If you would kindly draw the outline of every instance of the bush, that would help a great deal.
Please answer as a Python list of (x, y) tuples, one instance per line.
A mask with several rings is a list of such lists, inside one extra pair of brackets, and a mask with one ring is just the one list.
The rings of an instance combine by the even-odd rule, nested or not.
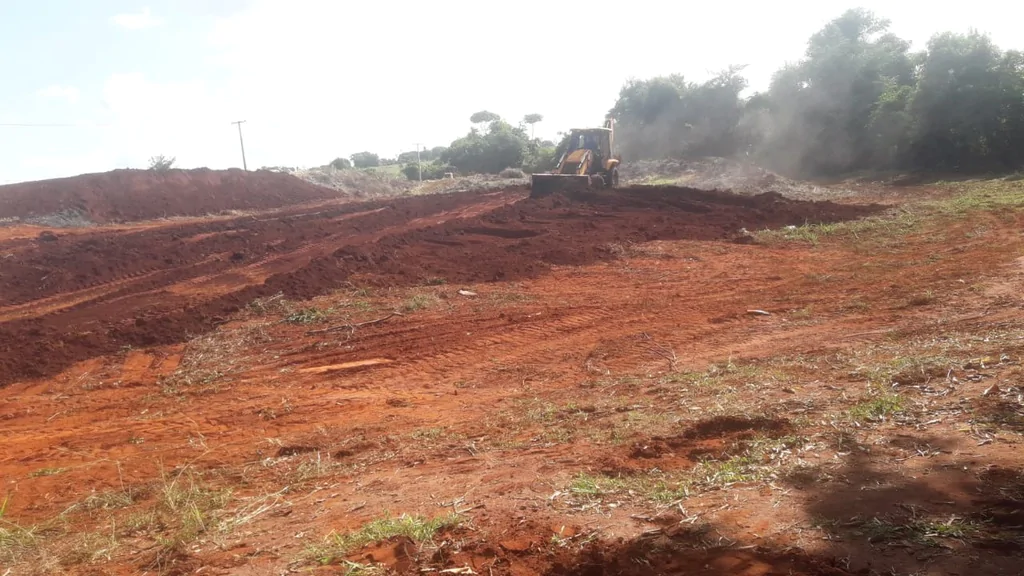
[(174, 157), (168, 158), (160, 154), (159, 156), (151, 157), (149, 161), (149, 169), (155, 171), (166, 171), (171, 169), (176, 160)]
[(543, 173), (554, 169), (561, 155), (560, 149), (553, 145), (551, 146), (541, 146), (534, 151), (528, 154), (523, 164), (523, 170), (528, 173)]
[(410, 181), (417, 181), (420, 177), (420, 173), (421, 167), (415, 163), (409, 163), (402, 168), (401, 171)]
[(421, 163), (418, 168), (417, 164), (414, 162), (406, 165), (400, 170), (409, 180), (414, 181), (418, 180), (420, 176), (419, 169), (422, 169), (422, 180), (433, 180), (442, 179), (446, 173), (450, 172), (454, 173), (455, 169), (449, 165), (441, 163)]
[(503, 170), (498, 174), (502, 178), (525, 178), (526, 176), (522, 169), (509, 167)]
[(338, 170), (348, 169), (352, 167), (352, 163), (347, 158), (339, 157), (330, 162), (330, 166)]
[(357, 168), (364, 168), (373, 167), (381, 165), (380, 157), (377, 154), (369, 152), (359, 152), (351, 156), (351, 163)]

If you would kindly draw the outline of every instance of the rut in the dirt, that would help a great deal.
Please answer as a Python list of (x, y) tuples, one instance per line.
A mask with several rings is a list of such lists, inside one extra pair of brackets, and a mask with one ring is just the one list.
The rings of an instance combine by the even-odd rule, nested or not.
[[(208, 330), (256, 298), (282, 293), (290, 299), (306, 299), (334, 290), (346, 283), (410, 287), (438, 277), (450, 283), (513, 280), (541, 275), (552, 265), (581, 265), (616, 258), (615, 244), (660, 240), (726, 240), (738, 237), (739, 231), (851, 219), (876, 212), (879, 207), (793, 201), (776, 194), (748, 196), (675, 187), (646, 187), (559, 195), (537, 200), (525, 199), (525, 190), (504, 191), (508, 199), (521, 198), (475, 217), (447, 219), (445, 215), (493, 199), (494, 195), (474, 193), (373, 202), (317, 215), (294, 214), (287, 219), (243, 218), (224, 224), (183, 223), (180, 227), (126, 234), (97, 233), (62, 237), (57, 241), (19, 249), (6, 262), (0, 281), (8, 295), (31, 299), (48, 269), (62, 277), (65, 286), (88, 287), (119, 279), (136, 261), (145, 263), (143, 280), (117, 285), (115, 290), (45, 315), (9, 321), (0, 326), (0, 384), (56, 374), (74, 362), (117, 351), (127, 345), (149, 346), (175, 343)], [(271, 276), (259, 284), (240, 285), (229, 292), (206, 297), (198, 295), (185, 302), (154, 292), (200, 273), (226, 274), (266, 254), (300, 249), (310, 241), (329, 236), (340, 238), (341, 249)], [(359, 209), (364, 216), (344, 220), (338, 215)]]

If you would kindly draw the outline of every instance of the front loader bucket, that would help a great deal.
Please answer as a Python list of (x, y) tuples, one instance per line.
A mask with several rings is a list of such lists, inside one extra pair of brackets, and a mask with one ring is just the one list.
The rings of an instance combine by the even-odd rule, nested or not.
[(588, 189), (594, 186), (591, 177), (587, 175), (538, 174), (531, 175), (531, 189), (530, 198), (538, 198), (548, 196), (554, 193), (562, 191)]

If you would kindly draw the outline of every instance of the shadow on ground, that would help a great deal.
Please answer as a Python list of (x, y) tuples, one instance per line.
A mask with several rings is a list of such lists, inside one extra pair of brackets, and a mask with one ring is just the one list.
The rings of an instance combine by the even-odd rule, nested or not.
[(547, 574), (552, 576), (669, 575), (781, 575), (832, 576), (854, 574), (970, 574), (1003, 575), (1019, 574), (1024, 541), (1024, 472), (972, 459), (970, 454), (954, 452), (952, 441), (944, 437), (894, 437), (891, 442), (913, 442), (922, 448), (920, 454), (958, 454), (926, 466), (907, 467), (901, 472), (899, 463), (885, 471), (876, 467), (878, 447), (852, 443), (844, 437), (846, 456), (841, 468), (804, 469), (781, 482), (802, 496), (810, 527), (825, 533), (809, 553), (805, 548), (765, 545), (753, 542), (729, 541), (727, 527), (677, 525), (656, 530), (628, 541), (593, 543), (571, 557), (554, 562)]

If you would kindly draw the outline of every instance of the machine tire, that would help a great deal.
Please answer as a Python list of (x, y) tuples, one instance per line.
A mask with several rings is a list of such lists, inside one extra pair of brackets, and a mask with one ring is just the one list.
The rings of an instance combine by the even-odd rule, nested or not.
[(619, 176), (617, 168), (613, 168), (608, 175), (606, 179), (606, 188), (617, 188), (619, 185)]

